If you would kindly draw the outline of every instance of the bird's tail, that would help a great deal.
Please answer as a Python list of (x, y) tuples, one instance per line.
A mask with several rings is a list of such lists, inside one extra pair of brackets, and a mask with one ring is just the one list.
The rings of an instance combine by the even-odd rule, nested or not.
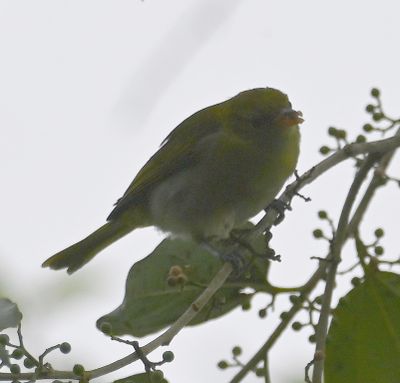
[(135, 227), (128, 225), (124, 225), (120, 222), (116, 221), (111, 221), (102, 226), (87, 237), (73, 245), (57, 253), (45, 261), (42, 265), (42, 267), (48, 267), (56, 270), (66, 268), (68, 273), (71, 274), (80, 268), (92, 259), (96, 255), (105, 248), (134, 229)]

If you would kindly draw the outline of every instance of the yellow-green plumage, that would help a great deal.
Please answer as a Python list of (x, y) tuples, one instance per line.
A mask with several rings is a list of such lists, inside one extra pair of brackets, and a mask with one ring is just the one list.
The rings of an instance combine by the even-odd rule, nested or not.
[(301, 114), (292, 110), (286, 95), (272, 88), (260, 88), (243, 92), (224, 102), (199, 111), (184, 121), (170, 133), (158, 151), (154, 154), (137, 175), (108, 218), (109, 222), (83, 240), (48, 259), (43, 265), (55, 269), (66, 268), (69, 273), (76, 271), (107, 246), (136, 228), (154, 225), (165, 231), (201, 241), (211, 237), (226, 237), (233, 228), (256, 214), (271, 202), (295, 168), (298, 159), (300, 138), (298, 124), (302, 122)]

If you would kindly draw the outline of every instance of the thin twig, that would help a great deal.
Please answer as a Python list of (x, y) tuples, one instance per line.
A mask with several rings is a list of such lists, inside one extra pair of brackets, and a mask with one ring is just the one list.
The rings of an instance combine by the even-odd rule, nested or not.
[[(298, 299), (298, 302), (294, 303), (291, 308), (272, 333), (268, 339), (255, 354), (233, 378), (229, 383), (239, 383), (247, 374), (247, 373), (256, 367), (260, 360), (264, 358), (266, 354), (271, 348), (279, 337), (302, 307), (302, 301)], [(303, 287), (301, 294), (302, 297), (306, 298), (325, 274), (325, 263), (319, 265), (317, 269), (308, 281)]]
[(373, 166), (377, 159), (376, 155), (369, 155), (357, 173), (348, 193), (340, 216), (336, 235), (332, 242), (330, 263), (329, 261), (325, 288), (321, 307), (321, 311), (315, 334), (316, 344), (314, 356), (312, 383), (321, 383), (325, 356), (325, 346), (329, 319), (331, 312), (331, 304), (338, 264), (340, 263), (341, 251), (343, 245), (346, 239), (347, 227), (350, 214), (352, 208), (359, 190), (370, 170)]

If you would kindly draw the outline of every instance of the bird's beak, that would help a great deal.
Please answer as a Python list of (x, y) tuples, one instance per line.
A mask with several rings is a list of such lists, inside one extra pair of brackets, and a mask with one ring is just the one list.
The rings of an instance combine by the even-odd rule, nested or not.
[(303, 115), (301, 111), (296, 111), (290, 108), (286, 108), (288, 109), (284, 109), (278, 117), (277, 120), (278, 118), (279, 123), (286, 127), (290, 127), (293, 126), (298, 125), (304, 122)]

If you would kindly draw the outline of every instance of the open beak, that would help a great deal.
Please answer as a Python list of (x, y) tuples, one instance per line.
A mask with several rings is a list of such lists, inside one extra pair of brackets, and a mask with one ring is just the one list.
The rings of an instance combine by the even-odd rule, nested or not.
[(290, 127), (293, 126), (298, 125), (304, 122), (303, 115), (301, 111), (296, 111), (290, 108), (283, 110), (279, 116), (278, 117), (279, 123), (286, 127)]

